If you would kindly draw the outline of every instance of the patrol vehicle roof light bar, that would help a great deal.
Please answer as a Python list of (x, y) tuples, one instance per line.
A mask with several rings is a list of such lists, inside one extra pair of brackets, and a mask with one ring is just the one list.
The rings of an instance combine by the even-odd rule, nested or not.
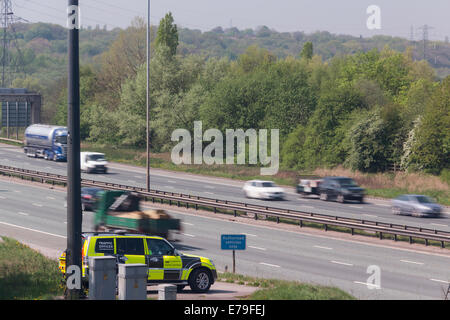
[(67, 20), (68, 34), (68, 114), (67, 123), (68, 125), (67, 158), (67, 254), (66, 259), (68, 268), (66, 268), (67, 292), (66, 299), (75, 300), (80, 298), (81, 288), (81, 244), (82, 240), (81, 235), (82, 218), (81, 207), (81, 184), (80, 161), (80, 99), (79, 76), (79, 7), (78, 0), (68, 0)]

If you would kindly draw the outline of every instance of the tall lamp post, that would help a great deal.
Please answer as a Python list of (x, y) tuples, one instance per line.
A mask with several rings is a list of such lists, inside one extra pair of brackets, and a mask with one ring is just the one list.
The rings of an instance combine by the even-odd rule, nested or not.
[[(79, 9), (78, 0), (68, 0), (68, 7), (67, 25), (68, 29), (68, 118), (67, 122), (68, 128), (67, 151), (67, 241), (66, 264), (66, 271), (68, 295), (67, 299), (79, 299), (81, 291), (81, 240), (82, 224), (81, 201), (81, 183), (80, 160), (80, 97), (79, 74)], [(72, 279), (75, 281), (68, 281)]]
[(147, 191), (150, 191), (150, 132), (149, 128), (150, 98), (149, 86), (150, 66), (150, 0), (148, 0), (147, 3), (147, 61), (147, 71), (146, 94), (146, 136), (147, 134), (146, 140), (147, 150), (146, 171), (146, 183)]

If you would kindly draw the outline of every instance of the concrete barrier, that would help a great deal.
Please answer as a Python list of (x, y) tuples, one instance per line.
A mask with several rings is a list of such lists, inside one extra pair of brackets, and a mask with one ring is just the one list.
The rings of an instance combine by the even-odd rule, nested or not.
[(162, 284), (158, 286), (158, 300), (176, 300), (177, 292), (177, 286), (172, 284)]
[(119, 300), (146, 300), (147, 296), (147, 276), (148, 268), (146, 264), (119, 264), (118, 277), (118, 292)]
[(99, 257), (89, 257), (89, 300), (116, 300), (116, 258), (109, 256), (101, 256)]

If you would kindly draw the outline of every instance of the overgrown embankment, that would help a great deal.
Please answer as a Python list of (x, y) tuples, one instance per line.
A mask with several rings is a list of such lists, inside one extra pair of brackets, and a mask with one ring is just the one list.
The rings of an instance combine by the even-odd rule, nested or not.
[(10, 238), (2, 237), (0, 244), (0, 300), (16, 300), (53, 299), (58, 296), (62, 296), (64, 289), (61, 282), (63, 277), (58, 268), (58, 263), (42, 255), (38, 252), (19, 242)]

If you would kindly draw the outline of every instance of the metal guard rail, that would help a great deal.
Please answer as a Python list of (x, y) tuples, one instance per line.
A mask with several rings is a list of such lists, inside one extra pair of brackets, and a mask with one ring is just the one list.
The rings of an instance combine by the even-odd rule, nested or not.
[[(311, 223), (315, 223), (325, 225), (325, 232), (329, 225), (337, 227), (350, 228), (352, 236), (355, 230), (360, 230), (379, 233), (379, 239), (383, 239), (383, 234), (389, 234), (394, 236), (395, 242), (398, 236), (408, 237), (411, 244), (414, 238), (424, 239), (427, 246), (429, 241), (436, 241), (441, 243), (441, 247), (445, 248), (445, 242), (450, 242), (450, 232), (440, 230), (375, 221), (342, 217), (288, 209), (274, 208), (267, 206), (256, 205), (225, 200), (222, 200), (165, 191), (153, 190), (148, 191), (144, 188), (119, 184), (85, 179), (81, 179), (81, 185), (88, 186), (98, 187), (111, 190), (127, 190), (135, 192), (147, 198), (151, 198), (153, 202), (157, 199), (169, 201), (169, 205), (176, 201), (180, 207), (180, 203), (185, 203), (187, 207), (194, 205), (196, 210), (200, 206), (210, 208), (217, 212), (217, 209), (230, 210), (234, 212), (234, 217), (239, 212), (254, 214), (254, 219), (257, 220), (259, 215), (275, 218), (277, 223), (282, 219), (293, 220), (298, 221), (301, 228), (304, 221)], [(0, 165), (0, 174), (17, 175), (23, 178), (39, 179), (43, 182), (55, 182), (67, 184), (67, 177), (61, 175)]]

